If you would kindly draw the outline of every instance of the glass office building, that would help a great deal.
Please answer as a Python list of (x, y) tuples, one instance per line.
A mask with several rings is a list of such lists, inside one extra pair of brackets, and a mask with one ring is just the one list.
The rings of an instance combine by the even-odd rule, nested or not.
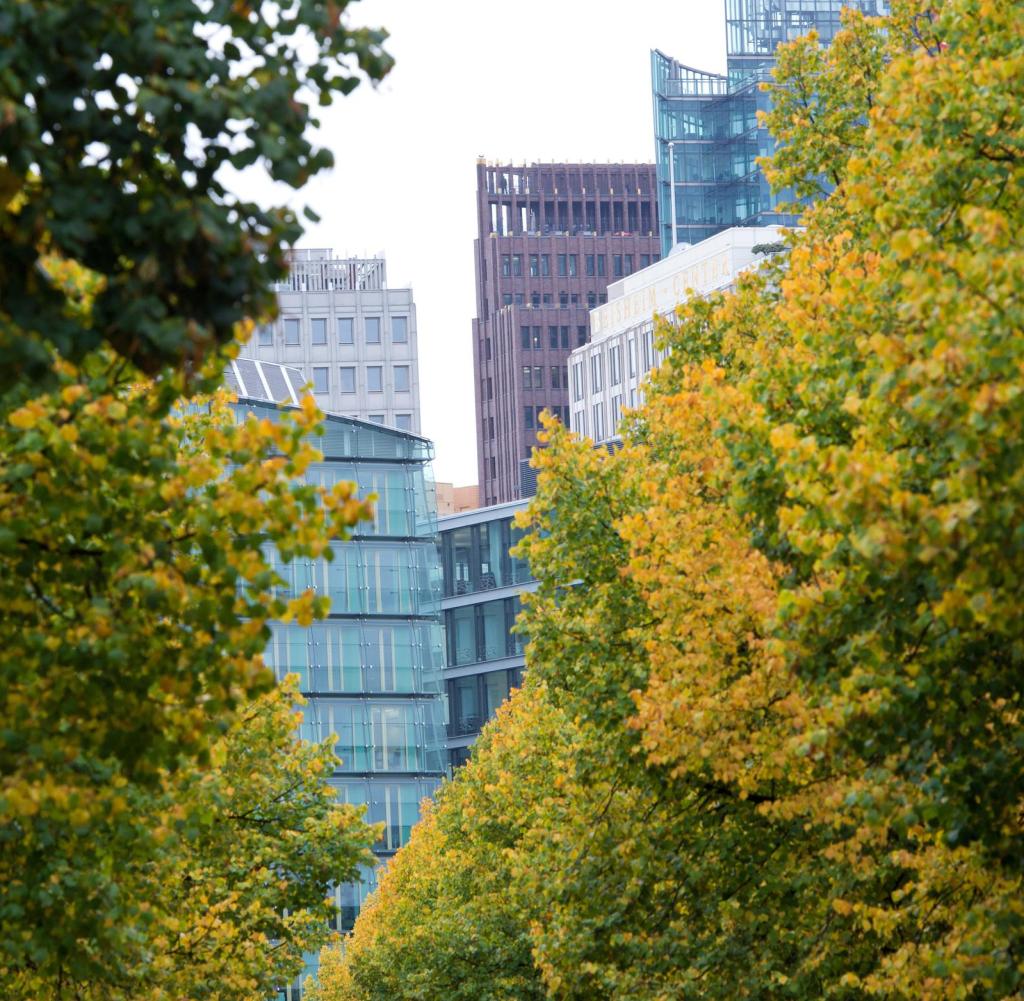
[(796, 216), (778, 211), (778, 204), (795, 200), (790, 192), (772, 193), (756, 159), (771, 154), (774, 145), (767, 129), (758, 126), (757, 112), (767, 110), (769, 94), (760, 91), (760, 83), (769, 78), (778, 45), (816, 30), (823, 45), (830, 43), (840, 26), (840, 11), (846, 5), (871, 16), (890, 13), (887, 0), (725, 0), (727, 67), (725, 75), (687, 67), (656, 49), (651, 53), (651, 62), (659, 215), (663, 256), (679, 243), (695, 244), (729, 227), (796, 224)]
[(514, 514), (526, 507), (528, 501), (519, 501), (455, 514), (439, 520), (444, 586), (443, 604), (447, 649), (445, 680), (449, 712), (447, 730), (449, 762), (453, 768), (463, 763), (482, 727), (521, 680), (525, 664), (524, 638), (512, 630), (519, 612), (521, 592), (537, 587), (526, 563), (509, 552), (523, 534), (511, 524)]
[[(442, 687), (443, 641), (440, 612), (441, 570), (438, 557), (436, 509), (430, 469), (432, 445), (420, 436), (355, 418), (327, 415), (323, 435), (312, 439), (324, 458), (307, 468), (306, 481), (328, 487), (339, 481), (356, 482), (359, 494), (377, 493), (374, 521), (358, 524), (352, 539), (334, 546), (334, 560), (300, 558), (283, 563), (269, 546), (265, 553), (284, 582), (281, 592), (285, 597), (311, 588), (330, 597), (329, 616), (307, 628), (293, 623), (270, 623), (272, 637), (264, 658), (279, 677), (297, 673), (305, 699), (300, 736), (316, 742), (334, 736), (339, 763), (331, 783), (345, 802), (367, 805), (366, 820), (385, 825), (374, 852), (383, 862), (407, 841), (422, 799), (433, 794), (446, 770)], [(300, 371), (264, 362), (239, 359), (230, 364), (226, 382), (238, 395), (237, 412), (276, 418), (283, 409), (270, 398), (294, 405), (305, 379)], [(358, 883), (336, 886), (337, 931), (349, 931), (365, 896), (374, 885), (374, 872), (367, 869)], [(298, 1001), (302, 979), (282, 991), (282, 1000)], [(309, 973), (314, 972), (315, 957), (309, 957)]]

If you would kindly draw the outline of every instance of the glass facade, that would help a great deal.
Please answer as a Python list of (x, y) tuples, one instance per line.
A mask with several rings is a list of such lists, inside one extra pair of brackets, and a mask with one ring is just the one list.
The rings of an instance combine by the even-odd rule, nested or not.
[(508, 551), (521, 539), (522, 531), (512, 526), (512, 517), (499, 517), (492, 521), (485, 521), (441, 532), (445, 597), (466, 594), (524, 583), (532, 579), (526, 562), (513, 556)]
[(823, 44), (828, 44), (840, 27), (840, 10), (847, 5), (872, 16), (889, 14), (889, 0), (726, 0), (727, 74), (721, 75), (692, 69), (655, 50), (651, 54), (659, 209), (663, 256), (673, 248), (672, 221), (675, 225), (675, 243), (696, 243), (732, 226), (794, 225), (798, 217), (777, 212), (778, 203), (795, 201), (790, 192), (772, 193), (755, 159), (771, 154), (774, 147), (769, 132), (757, 124), (757, 112), (768, 109), (768, 95), (758, 88), (774, 66), (776, 45), (816, 30)]
[[(324, 458), (308, 467), (304, 480), (327, 488), (340, 481), (356, 482), (359, 496), (376, 493), (375, 518), (356, 527), (353, 539), (333, 546), (334, 558), (281, 560), (272, 546), (264, 552), (283, 582), (277, 591), (283, 598), (311, 589), (331, 599), (328, 617), (308, 627), (274, 621), (264, 660), (279, 678), (296, 673), (305, 700), (299, 736), (315, 742), (333, 737), (339, 762), (331, 783), (343, 801), (367, 806), (366, 821), (385, 825), (374, 851), (383, 861), (405, 844), (419, 816), (419, 803), (435, 791), (447, 769), (443, 689), (444, 639), (440, 606), (442, 583), (429, 443), (419, 437), (353, 419), (327, 415), (323, 435), (311, 439)], [(369, 868), (358, 882), (336, 886), (336, 930), (348, 931), (376, 878)], [(272, 404), (243, 399), (236, 411), (275, 419), (280, 411)], [(302, 980), (281, 990), (281, 999), (299, 1001)], [(307, 974), (315, 972), (315, 957), (308, 957)]]
[(509, 550), (519, 542), (523, 532), (513, 526), (513, 513), (526, 506), (525, 501), (448, 516), (440, 521), (440, 552), (444, 578), (443, 601), (446, 648), (445, 686), (448, 710), (448, 763), (454, 769), (469, 759), (469, 746), (511, 691), (521, 683), (525, 664), (524, 637), (513, 631), (521, 606), (521, 593), (534, 587), (534, 580), (525, 561), (512, 556)]

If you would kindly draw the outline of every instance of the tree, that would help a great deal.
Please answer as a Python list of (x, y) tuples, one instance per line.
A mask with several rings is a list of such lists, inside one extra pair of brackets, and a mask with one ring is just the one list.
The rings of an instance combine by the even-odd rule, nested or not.
[[(274, 546), (282, 556), (330, 554), (329, 539), (341, 539), (370, 509), (350, 496), (351, 483), (325, 495), (300, 480), (312, 458), (319, 414), (312, 400), (281, 421), (235, 420), (224, 397), (183, 403), (171, 416), (162, 416), (185, 378), (166, 374), (155, 382), (144, 380), (108, 351), (89, 356), (81, 367), (58, 361), (53, 391), (40, 395), (21, 389), (0, 429), (0, 629), (4, 654), (0, 664), (0, 882), (0, 956), (7, 974), (31, 973), (46, 982), (112, 984), (141, 961), (151, 901), (127, 893), (126, 874), (162, 856), (164, 839), (150, 806), (176, 774), (209, 767), (211, 749), (252, 700), (271, 690), (275, 679), (262, 662), (269, 618), (309, 620), (324, 612), (324, 601), (308, 593), (286, 601), (275, 593), (276, 579), (261, 547)], [(199, 804), (183, 803), (176, 823), (202, 826)], [(75, 288), (95, 285), (72, 266), (69, 280)], [(87, 313), (89, 296), (69, 301)]]
[(545, 996), (540, 976), (531, 959), (528, 901), (513, 896), (515, 847), (523, 835), (537, 824), (547, 798), (557, 793), (549, 765), (569, 746), (567, 721), (550, 706), (542, 689), (517, 691), (480, 737), (480, 752), (460, 773), (458, 781), (444, 785), (415, 828), (409, 842), (381, 875), (379, 886), (365, 904), (353, 935), (342, 945), (329, 946), (322, 955), (318, 983), (309, 987), (310, 1001), (404, 1001), (445, 996), (460, 1001), (537, 1001)]
[[(261, 318), (275, 306), (271, 285), (286, 273), (284, 250), (302, 231), (287, 208), (264, 209), (231, 196), (224, 171), (263, 163), (271, 178), (296, 188), (333, 162), (330, 152), (312, 146), (306, 129), (318, 126), (316, 107), (352, 90), (361, 79), (380, 80), (391, 67), (383, 31), (349, 27), (344, 18), (349, 0), (298, 0), (285, 4), (181, 0), (148, 3), (3, 0), (0, 4), (0, 37), (16, 41), (5, 46), (0, 73), (0, 387), (49, 381), (52, 349), (75, 364), (104, 343), (151, 376), (170, 364), (186, 373), (189, 388), (198, 379), (205, 355), (233, 340), (240, 320)], [(101, 279), (88, 324), (67, 314), (62, 293), (38, 264), (48, 252), (79, 263)]]
[(129, 790), (137, 819), (141, 812), (158, 850), (153, 856), (138, 854), (118, 857), (118, 888), (140, 911), (132, 930), (138, 961), (110, 970), (111, 976), (95, 981), (75, 979), (69, 972), (56, 977), (22, 967), (8, 972), (8, 987), (38, 999), (61, 997), (63, 987), (79, 999), (173, 999), (192, 996), (261, 1000), (302, 971), (304, 954), (316, 950), (326, 941), (334, 904), (327, 896), (330, 884), (355, 877), (358, 863), (373, 861), (368, 847), (375, 833), (360, 821), (361, 809), (339, 804), (327, 781), (337, 761), (329, 744), (311, 745), (295, 740), (297, 691), (287, 683), (258, 698), (238, 715), (230, 730), (212, 746), (210, 767), (166, 772), (154, 788)]
[[(548, 761), (552, 792), (501, 856), (511, 875), (508, 896), (530, 929), (531, 955), (549, 998), (785, 998), (1002, 999), (1024, 990), (1022, 626), (1018, 583), (1024, 570), (1018, 515), (1024, 501), (1024, 260), (1017, 236), (1024, 225), (1023, 11), (1014, 5), (949, 0), (899, 3), (884, 27), (847, 13), (844, 30), (827, 53), (800, 41), (781, 53), (769, 123), (782, 144), (768, 170), (775, 183), (805, 192), (824, 173), (832, 193), (809, 209), (788, 250), (726, 295), (688, 303), (659, 332), (671, 353), (624, 432), (624, 449), (607, 456), (550, 425), (524, 550), (541, 585), (525, 608), (529, 676), (567, 723), (568, 746)], [(475, 762), (486, 770), (506, 724), (499, 718)], [(462, 871), (467, 897), (489, 877), (480, 867)], [(376, 926), (403, 900), (400, 891), (373, 913)], [(483, 832), (499, 815), (473, 822)], [(514, 740), (529, 747), (528, 726)]]

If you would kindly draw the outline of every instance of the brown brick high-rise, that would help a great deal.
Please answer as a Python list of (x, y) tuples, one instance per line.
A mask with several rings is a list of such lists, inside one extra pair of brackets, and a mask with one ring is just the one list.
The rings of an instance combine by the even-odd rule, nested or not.
[(526, 461), (536, 441), (537, 416), (545, 407), (569, 424), (568, 356), (571, 350), (589, 339), (588, 310), (606, 301), (608, 285), (660, 258), (654, 164), (536, 164), (529, 166), (494, 165), (477, 162), (478, 237), (475, 243), (477, 311), (473, 332), (480, 502), (485, 505), (512, 501), (528, 493)]

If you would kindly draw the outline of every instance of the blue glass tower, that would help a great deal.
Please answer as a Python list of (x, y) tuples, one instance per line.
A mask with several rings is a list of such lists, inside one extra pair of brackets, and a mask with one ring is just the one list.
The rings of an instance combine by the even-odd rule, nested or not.
[(768, 108), (768, 96), (758, 85), (771, 74), (777, 45), (816, 30), (823, 45), (830, 43), (840, 26), (840, 9), (849, 5), (871, 16), (889, 14), (889, 0), (726, 0), (727, 73), (723, 75), (690, 68), (655, 49), (651, 54), (652, 84), (660, 224), (663, 256), (677, 243), (697, 243), (731, 226), (794, 225), (797, 217), (776, 211), (778, 203), (795, 200), (784, 191), (773, 195), (755, 160), (773, 151), (770, 133), (757, 125), (757, 112)]
[[(434, 487), (430, 471), (432, 444), (418, 435), (354, 418), (326, 415), (323, 435), (311, 440), (324, 458), (307, 469), (305, 480), (327, 488), (340, 481), (356, 482), (359, 495), (377, 494), (374, 520), (357, 525), (353, 539), (335, 545), (333, 561), (302, 559), (283, 562), (271, 546), (265, 554), (283, 580), (282, 596), (297, 595), (310, 588), (331, 598), (328, 617), (308, 628), (291, 623), (271, 623), (272, 638), (264, 657), (279, 678), (297, 673), (305, 700), (300, 736), (316, 742), (332, 736), (340, 762), (331, 782), (344, 802), (367, 805), (366, 821), (385, 825), (373, 852), (384, 862), (407, 841), (422, 799), (433, 794), (446, 771), (442, 676), (444, 650), (440, 614), (441, 580)], [(231, 364), (225, 381), (238, 395), (237, 411), (276, 419), (283, 409), (271, 399), (295, 404), (304, 378), (298, 371), (274, 364), (239, 359)], [(376, 879), (369, 869), (359, 883), (336, 886), (337, 931), (350, 931), (360, 906)], [(283, 999), (298, 1001), (302, 978), (282, 991)], [(315, 957), (310, 956), (307, 973), (315, 972)]]

